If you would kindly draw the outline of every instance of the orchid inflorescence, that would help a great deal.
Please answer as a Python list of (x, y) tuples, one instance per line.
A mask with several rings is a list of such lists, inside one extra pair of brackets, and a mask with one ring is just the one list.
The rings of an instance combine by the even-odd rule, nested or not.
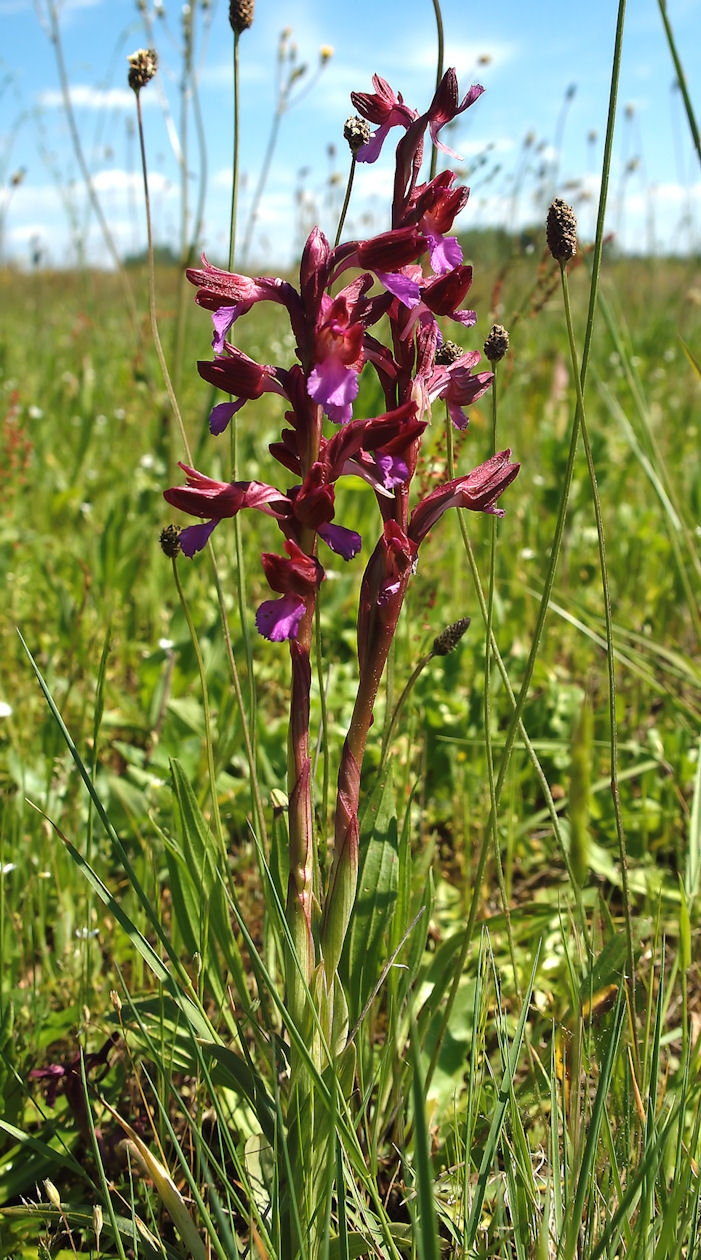
[[(187, 557), (201, 550), (220, 521), (249, 507), (274, 517), (284, 537), (284, 555), (262, 554), (265, 576), (276, 598), (262, 602), (255, 617), (259, 632), (272, 641), (289, 640), (292, 662), (290, 737), (290, 879), (287, 914), (308, 981), (312, 976), (316, 953), (312, 938), (312, 821), (308, 745), (311, 638), (317, 593), (325, 574), (318, 552), (319, 541), (348, 561), (361, 551), (361, 536), (335, 521), (335, 487), (340, 478), (353, 474), (370, 484), (375, 494), (383, 527), (362, 578), (358, 623), (359, 687), (339, 771), (333, 868), (322, 908), (320, 952), (328, 983), (333, 982), (353, 902), (357, 872), (360, 769), (377, 691), (421, 542), (451, 505), (502, 516), (497, 500), (519, 471), (504, 449), (467, 474), (438, 485), (411, 507), (410, 489), (433, 401), (443, 400), (456, 429), (467, 427), (466, 408), (489, 390), (494, 374), (474, 371), (481, 355), (444, 342), (436, 317), (470, 328), (476, 313), (462, 308), (473, 278), (456, 237), (449, 234), (470, 193), (449, 170), (419, 184), (426, 130), (434, 146), (451, 155), (438, 137), (442, 128), (474, 103), (484, 89), (474, 85), (460, 101), (455, 70), (445, 73), (425, 114), (409, 108), (380, 76), (373, 77), (374, 93), (351, 93), (355, 110), (377, 129), (355, 154), (358, 162), (375, 162), (391, 129), (402, 131), (397, 147), (391, 229), (372, 238), (331, 247), (318, 227), (308, 237), (301, 260), (299, 289), (283, 279), (230, 274), (207, 263), (186, 273), (197, 289), (197, 303), (213, 312), (215, 359), (199, 363), (200, 376), (232, 397), (213, 408), (210, 432), (220, 435), (245, 404), (269, 392), (287, 400), (286, 426), (269, 451), (295, 481), (284, 489), (259, 481), (218, 482), (183, 464), (187, 483), (164, 492), (168, 503), (203, 520), (181, 531), (180, 546)], [(228, 340), (235, 323), (264, 300), (286, 307), (299, 361), (286, 367), (257, 363)], [(387, 410), (372, 418), (354, 417), (360, 374), (368, 363), (377, 374)], [(385, 317), (390, 336), (384, 342), (372, 332)], [(324, 432), (324, 416), (337, 428), (329, 437)]]

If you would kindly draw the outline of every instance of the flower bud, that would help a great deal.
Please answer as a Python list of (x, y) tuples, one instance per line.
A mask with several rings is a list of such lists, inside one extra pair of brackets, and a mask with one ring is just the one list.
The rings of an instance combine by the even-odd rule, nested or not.
[(60, 1211), (61, 1205), (61, 1201), (58, 1191), (53, 1183), (49, 1179), (45, 1179), (43, 1183), (47, 1198), (52, 1206)]
[(392, 271), (414, 262), (427, 246), (425, 236), (415, 227), (409, 226), (388, 231), (360, 243), (357, 252), (360, 267), (369, 270)]
[(574, 211), (565, 201), (557, 197), (552, 203), (548, 211), (546, 229), (546, 238), (548, 247), (554, 259), (561, 263), (565, 263), (577, 253), (576, 218)]

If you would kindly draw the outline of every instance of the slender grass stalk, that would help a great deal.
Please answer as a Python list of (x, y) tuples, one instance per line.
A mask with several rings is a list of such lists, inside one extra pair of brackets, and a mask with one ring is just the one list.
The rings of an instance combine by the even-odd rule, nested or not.
[(236, 246), (236, 237), (238, 202), (239, 167), (240, 127), (240, 80), (239, 47), (240, 31), (234, 28), (233, 55), (233, 141), (232, 164), (232, 185), (228, 264), (229, 271), (233, 271)]
[[(572, 421), (569, 449), (563, 478), (560, 502), (553, 540), (530, 650), (521, 687), (505, 737), (496, 785), (496, 800), (500, 796), (537, 658), (555, 577), (566, 516), (580, 429), (580, 407), (578, 401)], [(592, 339), (604, 234), (604, 223), (615, 121), (625, 8), (625, 0), (619, 0), (610, 89), (599, 204), (587, 319), (580, 371), (580, 397), (584, 391)], [(427, 1075), (427, 1090), (433, 1076), (472, 940), (487, 856), (487, 846), (482, 844), (474, 879), (475, 886), (460, 954), (456, 964), (454, 980), (449, 994), (440, 1034), (436, 1043)], [(488, 829), (493, 825), (490, 818)]]
[[(140, 92), (136, 91), (137, 119), (142, 165), (148, 247), (149, 275), (149, 309), (151, 329), (154, 344), (173, 412), (177, 422), (181, 440), (189, 463), (194, 461), (177, 399), (163, 350), (158, 327), (155, 298), (155, 274), (147, 167), (140, 97)], [(255, 822), (264, 844), (267, 849), (267, 835), (264, 811), (258, 783), (254, 752), (236, 664), (233, 652), (224, 596), (214, 549), (210, 538), (207, 548), (212, 566), (220, 611), (227, 657), (234, 687), (241, 720), (246, 755), (250, 774)]]
[(277, 68), (276, 105), (259, 175), (252, 200), (245, 229), (242, 256), (244, 265), (248, 265), (253, 235), (264, 190), (267, 183), (283, 116), (310, 91), (331, 54), (330, 50), (322, 49), (316, 71), (306, 81), (296, 95), (292, 97), (293, 86), (306, 76), (307, 68), (297, 62), (296, 46), (288, 43), (291, 30), (282, 31), (278, 47)]
[[(253, 764), (256, 759), (257, 731), (256, 715), (257, 711), (255, 675), (253, 665), (253, 653), (246, 598), (245, 564), (240, 519), (236, 515), (233, 524), (237, 599), (240, 625), (246, 661), (248, 685), (248, 728)], [(233, 272), (236, 246), (236, 226), (238, 210), (239, 157), (240, 135), (239, 103), (240, 93), (239, 42), (241, 31), (233, 27), (234, 42), (233, 53), (233, 67), (234, 75), (233, 94), (234, 102), (232, 166), (232, 193), (229, 244), (229, 270)], [(233, 481), (238, 479), (238, 427), (235, 418), (230, 425), (230, 454)], [(251, 785), (254, 793), (254, 780), (252, 776)], [(254, 812), (258, 808), (254, 800)]]
[(346, 188), (344, 200), (340, 215), (334, 243), (334, 247), (338, 246), (340, 242), (342, 232), (350, 201), (357, 161), (356, 154), (352, 151), (351, 158), (351, 163)]
[[(489, 823), (501, 900), (507, 931), (507, 937), (516, 995), (521, 1001), (521, 995), (511, 919), (509, 900), (505, 882), (499, 842), (498, 823), (498, 803), (495, 783), (492, 738), (491, 668), (492, 660), (493, 618), (496, 573), (497, 517), (492, 515), (489, 524), (490, 544), (484, 667), (484, 733), (490, 803)], [(493, 363), (491, 447), (490, 456), (496, 455), (498, 363)]]
[(98, 1177), (104, 1201), (110, 1221), (114, 1241), (120, 1260), (127, 1260), (119, 1228), (117, 1222), (111, 1194), (97, 1140), (91, 1107), (83, 1051), (81, 1046), (80, 1055), (80, 1072), (85, 1101), (85, 1107), (89, 1130), (92, 1149), (98, 1173)]
[(634, 1058), (638, 1067), (635, 979), (635, 962), (632, 925), (632, 907), (630, 891), (626, 839), (621, 810), (618, 771), (619, 760), (616, 703), (616, 681), (614, 635), (603, 517), (587, 424), (579, 365), (575, 340), (566, 270), (563, 265), (561, 269), (563, 302), (569, 343), (573, 377), (575, 384), (582, 436), (591, 486), (595, 513), (606, 630), (608, 684), (611, 792), (613, 804), (621, 870), (628, 970), (627, 983), (631, 1012)]
[(180, 284), (172, 346), (172, 374), (175, 391), (179, 392), (183, 370), (185, 326), (189, 305), (186, 301), (187, 282), (184, 273), (190, 259), (189, 224), (190, 215), (189, 204), (189, 121), (193, 50), (194, 17), (197, 0), (182, 6), (179, 14), (182, 30), (182, 61), (179, 84), (179, 110), (180, 232), (179, 250), (180, 270)]
[(666, 0), (657, 0), (670, 52), (673, 60), (678, 83), (681, 92), (694, 145), (700, 164), (701, 162), (701, 140), (683, 68), (678, 53), (672, 29), (667, 12)]
[[(443, 76), (444, 54), (444, 32), (440, 0), (433, 0), (433, 5), (436, 23), (438, 44), (437, 56), (436, 89), (437, 91)], [(434, 144), (432, 148), (429, 179), (432, 180), (436, 175), (437, 169), (438, 151)]]
[(113, 262), (123, 288), (131, 325), (135, 334), (138, 327), (138, 314), (133, 292), (97, 195), (84, 153), (71, 100), (70, 86), (63, 51), (58, 17), (59, 9), (55, 0), (48, 0), (47, 9), (49, 20), (49, 37), (54, 49), (60, 84), (63, 105), (75, 154), (84, 182), (89, 201), (95, 213), (108, 252)]
[(213, 733), (206, 675), (197, 633), (190, 613), (189, 606), (182, 585), (178, 569), (177, 558), (172, 558), (173, 577), (190, 635), (197, 661), (203, 705), (205, 740), (210, 792), (216, 835), (219, 843), (223, 865), (222, 870), (228, 873), (227, 847), (225, 843), (217, 793), (213, 746)]

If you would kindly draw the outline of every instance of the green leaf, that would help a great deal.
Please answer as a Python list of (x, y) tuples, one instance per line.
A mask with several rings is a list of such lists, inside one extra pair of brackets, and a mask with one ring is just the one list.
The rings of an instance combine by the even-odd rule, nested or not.
[(377, 785), (369, 798), (361, 819), (358, 889), (349, 934), (347, 950), (341, 964), (352, 1021), (357, 1017), (378, 976), (388, 949), (386, 940), (391, 924), (398, 890), (398, 831), (394, 795), (389, 771)]
[(221, 997), (223, 989), (213, 942), (218, 945), (233, 976), (237, 991), (246, 1009), (251, 1010), (247, 978), (228, 910), (223, 880), (227, 872), (220, 872), (220, 857), (217, 842), (201, 811), (194, 793), (182, 766), (175, 758), (170, 763), (174, 796), (177, 804), (181, 827), (183, 862), (173, 866), (174, 849), (172, 845), (169, 866), (176, 881), (176, 895), (182, 919), (181, 927), (186, 945), (201, 954), (215, 996)]
[(275, 1137), (275, 1104), (268, 1092), (264, 1082), (235, 1051), (225, 1046), (212, 1042), (206, 1042), (201, 1045), (202, 1056), (212, 1064), (210, 1069), (213, 1082), (230, 1089), (248, 1103), (255, 1115), (263, 1134), (269, 1143), (273, 1144)]

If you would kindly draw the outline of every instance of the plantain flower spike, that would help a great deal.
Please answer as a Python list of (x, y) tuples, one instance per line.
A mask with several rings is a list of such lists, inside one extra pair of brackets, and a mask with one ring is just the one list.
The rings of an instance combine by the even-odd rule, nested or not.
[(573, 209), (563, 199), (557, 198), (552, 202), (548, 212), (546, 227), (546, 238), (548, 247), (554, 259), (563, 264), (570, 260), (577, 253), (576, 217)]
[(464, 616), (447, 627), (433, 640), (432, 654), (440, 656), (447, 655), (455, 649), (470, 625), (471, 619)]
[(507, 330), (504, 326), (494, 323), (484, 344), (483, 349), (486, 358), (491, 362), (497, 362), (501, 360), (509, 350), (509, 335)]
[(245, 30), (251, 27), (253, 21), (254, 15), (255, 0), (230, 0), (229, 11), (229, 20), (233, 31), (239, 36)]
[(140, 49), (126, 57), (129, 63), (128, 82), (133, 91), (138, 94), (143, 87), (154, 77), (158, 64), (157, 52), (153, 49)]

